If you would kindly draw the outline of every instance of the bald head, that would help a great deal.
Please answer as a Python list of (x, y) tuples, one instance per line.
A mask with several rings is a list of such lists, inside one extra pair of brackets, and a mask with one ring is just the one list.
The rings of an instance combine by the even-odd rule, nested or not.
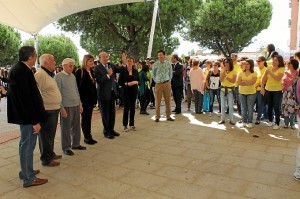
[(104, 52), (100, 52), (99, 55), (99, 61), (103, 64), (107, 64), (109, 60), (109, 56), (108, 53)]
[(40, 56), (39, 61), (41, 66), (42, 66), (51, 72), (53, 72), (55, 70), (56, 64), (55, 60), (53, 55), (49, 54), (44, 54)]

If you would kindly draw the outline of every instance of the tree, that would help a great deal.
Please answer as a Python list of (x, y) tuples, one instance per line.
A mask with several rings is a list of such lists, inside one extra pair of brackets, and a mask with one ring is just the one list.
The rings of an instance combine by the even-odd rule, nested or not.
[[(98, 53), (102, 50), (109, 51), (120, 54), (124, 50), (136, 58), (143, 57), (146, 55), (151, 27), (153, 4), (144, 2), (142, 3), (138, 3), (124, 4), (107, 7), (103, 7), (85, 11), (63, 18), (58, 21), (58, 25), (64, 30), (79, 33), (81, 34), (81, 45), (89, 52), (93, 54)], [(194, 10), (195, 4), (198, 0), (160, 0), (159, 11), (160, 20), (157, 20), (156, 30), (153, 49), (155, 50), (166, 48), (167, 52), (172, 52), (179, 44), (179, 40), (170, 36), (174, 31), (181, 28), (183, 23), (187, 18), (191, 17)], [(163, 35), (160, 33), (162, 28)]]
[(0, 66), (10, 65), (15, 63), (18, 59), (18, 51), (20, 47), (21, 42), (21, 38), (20, 33), (14, 30), (13, 28), (3, 25), (0, 24)]
[[(77, 66), (81, 64), (79, 64), (79, 59), (78, 50), (76, 46), (72, 41), (71, 39), (67, 37), (62, 35), (58, 36), (45, 36), (39, 35), (38, 38), (38, 51), (39, 55), (46, 54), (44, 53), (51, 54), (55, 57), (55, 58), (57, 65), (60, 65), (65, 58), (70, 57), (74, 58)], [(34, 43), (34, 38), (27, 40), (23, 43), (26, 45), (33, 45)]]
[(197, 42), (202, 46), (213, 50), (214, 53), (223, 54), (224, 56), (228, 56), (233, 52), (239, 52), (251, 43), (251, 39), (263, 30), (269, 26), (272, 15), (272, 7), (269, 0), (211, 0), (199, 5), (196, 12), (194, 20), (190, 21), (190, 27), (186, 37), (193, 41)]

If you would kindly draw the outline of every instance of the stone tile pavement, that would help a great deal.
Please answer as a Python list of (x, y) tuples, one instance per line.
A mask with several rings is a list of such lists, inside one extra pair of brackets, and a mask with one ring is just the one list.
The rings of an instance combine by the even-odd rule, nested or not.
[[(76, 151), (73, 157), (64, 156), (59, 167), (52, 168), (40, 166), (38, 144), (35, 151), (34, 162), (35, 169), (40, 169), (41, 173), (37, 177), (50, 179), (48, 183), (42, 186), (24, 189), (18, 177), (19, 166), (18, 147), (18, 139), (13, 140), (0, 144), (0, 199), (50, 199), (54, 198), (87, 199), (169, 199), (173, 198), (198, 199), (248, 199), (253, 198), (260, 199), (300, 199), (300, 183), (293, 179), (296, 149), (299, 143), (293, 130), (289, 129), (273, 130), (264, 124), (256, 126), (252, 129), (240, 128), (236, 125), (232, 126), (228, 122), (224, 125), (218, 125), (219, 117), (214, 114), (211, 119), (206, 115), (196, 115), (191, 112), (184, 111), (182, 115), (175, 115), (176, 121), (172, 122), (161, 119), (159, 123), (154, 122), (154, 110), (149, 110), (151, 116), (139, 115), (137, 108), (136, 121), (137, 131), (122, 132), (122, 110), (118, 110), (115, 129), (121, 133), (120, 137), (113, 140), (104, 139), (102, 133), (102, 126), (99, 113), (95, 112), (93, 116), (92, 130), (94, 138), (99, 141), (97, 145), (87, 146), (87, 151)], [(56, 139), (55, 152), (62, 155), (60, 144), (60, 131), (58, 127)], [(11, 131), (18, 132), (17, 126), (1, 127), (0, 134)]]

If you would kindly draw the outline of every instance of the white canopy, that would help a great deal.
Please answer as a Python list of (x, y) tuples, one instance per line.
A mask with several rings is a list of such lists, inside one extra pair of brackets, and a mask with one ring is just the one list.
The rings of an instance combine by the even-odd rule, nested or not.
[(0, 23), (10, 26), (31, 34), (36, 34), (43, 28), (49, 24), (54, 22), (63, 17), (82, 11), (94, 8), (118, 4), (137, 2), (142, 2), (146, 0), (0, 0)]

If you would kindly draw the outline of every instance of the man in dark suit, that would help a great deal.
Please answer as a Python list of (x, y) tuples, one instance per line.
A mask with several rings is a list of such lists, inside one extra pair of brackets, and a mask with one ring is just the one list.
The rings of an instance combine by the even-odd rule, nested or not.
[(20, 125), (20, 136), (19, 151), (21, 171), (19, 172), (19, 176), (23, 181), (23, 188), (45, 184), (49, 180), (37, 178), (36, 175), (41, 171), (37, 170), (33, 170), (33, 153), (36, 143), (37, 135), (41, 128), (40, 123), (45, 121), (46, 117), (43, 101), (32, 71), (37, 58), (37, 54), (33, 46), (22, 46), (19, 51), (19, 61), (11, 68), (8, 78), (15, 83), (10, 85), (9, 86), (9, 90), (7, 94), (7, 111), (8, 123), (11, 123)]
[(181, 114), (181, 105), (183, 93), (183, 65), (179, 62), (179, 58), (178, 55), (174, 54), (171, 59), (172, 63), (173, 72), (173, 76), (171, 82), (172, 89), (173, 95), (174, 100), (176, 105), (175, 109), (172, 111), (175, 112), (177, 114)]
[(114, 137), (121, 135), (114, 130), (115, 120), (115, 115), (116, 113), (115, 108), (115, 104), (117, 93), (115, 73), (119, 70), (117, 67), (109, 63), (109, 57), (108, 53), (104, 52), (100, 52), (99, 57), (99, 65), (95, 66), (94, 70), (94, 74), (96, 79), (97, 85), (97, 89), (98, 101), (100, 105), (100, 109), (102, 118), (103, 128), (104, 137), (108, 139), (114, 139)]

